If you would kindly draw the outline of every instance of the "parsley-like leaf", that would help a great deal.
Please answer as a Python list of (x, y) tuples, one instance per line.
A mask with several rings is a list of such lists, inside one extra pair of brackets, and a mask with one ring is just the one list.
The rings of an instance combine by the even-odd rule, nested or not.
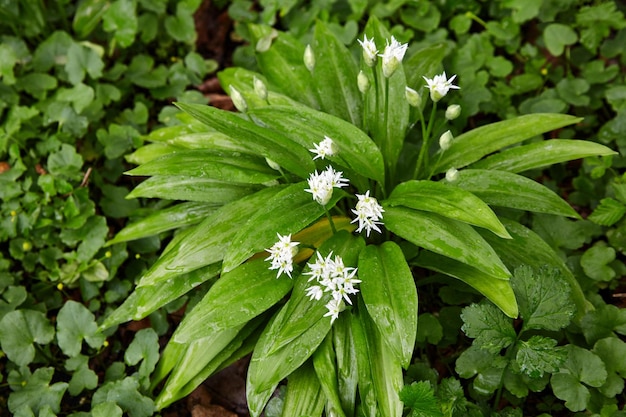
[(432, 388), (429, 382), (425, 381), (418, 382), (414, 382), (410, 385), (406, 385), (399, 394), (401, 400), (411, 411), (408, 417), (436, 417), (443, 416), (439, 408)]
[(512, 344), (516, 338), (516, 334), (510, 320), (494, 305), (487, 302), (482, 302), (479, 304), (473, 304), (463, 309), (461, 316), (464, 323), (462, 329), (466, 335), (475, 339), (473, 346), (476, 346), (487, 350), (492, 353), (496, 353)]
[(545, 372), (550, 373), (557, 372), (567, 356), (566, 352), (561, 348), (556, 347), (557, 341), (551, 338), (539, 336), (533, 336), (527, 341), (520, 341), (518, 350), (515, 359), (518, 363), (520, 371), (532, 378), (541, 378)]
[(458, 380), (454, 378), (447, 378), (442, 380), (438, 387), (437, 394), (441, 410), (447, 416), (466, 415), (467, 409), (467, 400), (465, 397), (463, 388)]
[(517, 298), (520, 314), (524, 322), (523, 330), (535, 329), (558, 330), (568, 325), (574, 312), (574, 304), (570, 297), (570, 288), (567, 282), (560, 274), (559, 269), (542, 268), (535, 273), (529, 266), (521, 266), (515, 270), (511, 283)]

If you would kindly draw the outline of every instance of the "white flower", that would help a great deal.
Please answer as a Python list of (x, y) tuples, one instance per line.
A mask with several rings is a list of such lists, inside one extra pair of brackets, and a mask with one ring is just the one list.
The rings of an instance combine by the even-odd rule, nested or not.
[(325, 317), (330, 316), (331, 320), (331, 325), (338, 317), (340, 312), (341, 312), (343, 305), (343, 301), (332, 298), (326, 305), (326, 307), (328, 311), (324, 316)]
[(321, 173), (315, 172), (311, 174), (307, 181), (309, 186), (310, 187), (304, 191), (312, 193), (312, 199), (322, 205), (326, 205), (332, 196), (333, 188), (341, 188), (348, 185), (348, 180), (342, 177), (342, 172), (336, 171), (331, 167), (329, 166), (326, 170)]
[(270, 248), (265, 250), (271, 254), (266, 260), (271, 262), (269, 269), (271, 270), (278, 269), (277, 278), (283, 273), (286, 273), (291, 279), (291, 273), (293, 270), (293, 258), (298, 252), (297, 246), (300, 242), (291, 242), (291, 234), (284, 236), (277, 234), (279, 240)]
[(363, 58), (365, 62), (369, 67), (373, 67), (375, 65), (378, 51), (373, 38), (369, 40), (365, 34), (363, 41), (359, 40), (358, 41), (361, 45), (363, 49)]
[(366, 231), (366, 235), (369, 236), (371, 230), (373, 229), (380, 233), (382, 233), (378, 226), (383, 224), (381, 221), (384, 210), (375, 198), (369, 196), (369, 190), (363, 195), (356, 194), (358, 201), (355, 209), (351, 211), (357, 216), (351, 223), (359, 222), (357, 233), (360, 233), (364, 228)]
[(447, 79), (445, 71), (441, 74), (436, 76), (432, 79), (427, 78), (423, 77), (427, 84), (426, 88), (430, 89), (430, 96), (433, 101), (436, 102), (438, 101), (446, 95), (450, 89), (461, 89), (457, 86), (451, 84), (456, 77), (454, 74), (450, 79)]
[(321, 299), (323, 295), (323, 291), (322, 287), (318, 285), (315, 285), (308, 288), (306, 294), (311, 300), (319, 300)]
[(383, 74), (387, 79), (395, 72), (399, 65), (402, 61), (407, 49), (408, 44), (402, 44), (399, 42), (392, 36), (391, 38), (391, 42), (388, 41), (383, 54), (378, 55), (382, 57), (382, 64)]
[(332, 139), (328, 136), (324, 136), (324, 140), (317, 144), (314, 144), (314, 149), (309, 149), (309, 151), (317, 155), (313, 158), (314, 160), (318, 158), (325, 159), (326, 156), (333, 156), (337, 152), (337, 148)]

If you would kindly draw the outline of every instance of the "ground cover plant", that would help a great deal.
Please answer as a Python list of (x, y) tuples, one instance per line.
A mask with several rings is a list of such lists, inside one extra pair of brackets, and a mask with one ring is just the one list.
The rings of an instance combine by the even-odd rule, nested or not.
[[(252, 415), (260, 415), (279, 383), (287, 377), (287, 390), (278, 414), (287, 415), (401, 415), (402, 369), (410, 366), (416, 334), (418, 306), (416, 286), (426, 269), (440, 273), (428, 279), (448, 284), (446, 276), (456, 278), (489, 299), (493, 317), (517, 317), (523, 294), (516, 295), (509, 282), (512, 270), (526, 265), (536, 268), (545, 288), (566, 282), (564, 319), (556, 325), (543, 323), (547, 330), (561, 330), (573, 317), (579, 324), (592, 308), (566, 264), (542, 239), (509, 215), (497, 216), (488, 205), (579, 218), (578, 214), (552, 191), (518, 173), (589, 155), (611, 155), (615, 152), (597, 143), (564, 139), (537, 141), (541, 134), (581, 121), (568, 115), (533, 114), (475, 128), (455, 138), (444, 125), (459, 116), (463, 108), (454, 104), (438, 109), (439, 102), (460, 87), (441, 72), (438, 46), (427, 46), (404, 58), (408, 46), (397, 41), (376, 18), (371, 18), (359, 43), (358, 61), (324, 23), (317, 22), (309, 45), (268, 27), (249, 25), (261, 73), (233, 67), (219, 75), (240, 115), (201, 105), (179, 103), (181, 125), (155, 131), (147, 138), (152, 142), (132, 157), (142, 164), (128, 174), (151, 177), (133, 190), (130, 197), (154, 197), (201, 202), (215, 210), (205, 220), (178, 233), (155, 264), (142, 277), (130, 298), (103, 323), (103, 327), (142, 317), (206, 281), (218, 280), (204, 288), (205, 295), (192, 306), (165, 348), (152, 381), (158, 409), (188, 394), (210, 374), (252, 352), (247, 384), (248, 404)], [(557, 345), (556, 339), (536, 337), (497, 344), (493, 354), (504, 348), (527, 355), (509, 368), (520, 381), (558, 371), (567, 357), (558, 349), (554, 359), (546, 352)], [(123, 229), (113, 243), (152, 234), (144, 225), (178, 226), (190, 203), (183, 203)], [(418, 385), (402, 394), (415, 416), (437, 408), (433, 386)], [(531, 294), (522, 310), (534, 330), (532, 316), (537, 309), (547, 309)], [(469, 336), (479, 336), (468, 318), (465, 328)], [(521, 279), (533, 280), (533, 273), (520, 268)], [(458, 365), (461, 377), (473, 376)], [(497, 332), (494, 322), (481, 327)], [(520, 292), (535, 282), (522, 282)], [(511, 147), (532, 138), (534, 143)], [(554, 296), (548, 290), (538, 298)]]

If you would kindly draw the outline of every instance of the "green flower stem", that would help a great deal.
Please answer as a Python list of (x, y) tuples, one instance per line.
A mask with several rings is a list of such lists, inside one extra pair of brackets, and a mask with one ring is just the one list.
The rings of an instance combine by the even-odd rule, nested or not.
[(482, 19), (473, 13), (469, 11), (465, 13), (465, 16), (475, 21), (481, 25), (485, 28), (487, 27), (487, 23)]
[(329, 221), (330, 226), (333, 233), (334, 234), (338, 233), (337, 232), (336, 228), (333, 221), (332, 217), (329, 212), (325, 205), (324, 206), (324, 210), (327, 217)]
[(422, 165), (426, 166), (428, 163), (428, 150), (430, 146), (430, 137), (436, 113), (436, 102), (433, 102), (431, 113), (426, 130), (423, 136), (422, 146), (420, 150), (413, 177), (415, 179), (417, 179), (422, 169)]

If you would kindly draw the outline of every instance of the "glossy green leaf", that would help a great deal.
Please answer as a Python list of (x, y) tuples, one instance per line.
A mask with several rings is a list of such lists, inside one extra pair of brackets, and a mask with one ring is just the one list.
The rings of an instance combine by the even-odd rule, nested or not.
[[(416, 245), (472, 266), (495, 278), (506, 279), (510, 278), (510, 273), (499, 258), (497, 254), (483, 238), (469, 225), (432, 213), (400, 207), (385, 207), (383, 219), (386, 227), (392, 232)], [(502, 239), (494, 236), (495, 239)]]
[(399, 246), (393, 242), (389, 241), (379, 246), (368, 245), (361, 253), (359, 257), (359, 274), (361, 294), (369, 314), (397, 361), (405, 368), (410, 364), (414, 347), (417, 328), (418, 304), (417, 292), (411, 271)]
[(434, 171), (436, 173), (444, 172), (453, 167), (458, 169), (477, 161), (483, 157), (508, 146), (513, 145), (536, 136), (580, 121), (582, 119), (571, 116), (560, 114), (543, 114), (540, 113), (520, 116), (516, 118), (494, 123), (474, 129), (462, 134), (455, 138), (450, 148), (446, 150), (437, 164)]
[(363, 176), (382, 182), (384, 181), (384, 167), (381, 152), (371, 139), (362, 131), (351, 124), (331, 115), (305, 107), (268, 106), (248, 112), (252, 118), (274, 129), (279, 130), (306, 149), (312, 149), (327, 136), (332, 139), (338, 150), (334, 156), (326, 156), (330, 161), (346, 167)]
[(504, 312), (508, 316), (512, 318), (517, 318), (518, 314), (518, 307), (515, 296), (509, 281), (494, 278), (473, 267), (435, 253), (427, 251), (421, 251), (416, 261), (419, 266), (451, 276), (460, 280), (471, 286), (485, 296)]
[(101, 21), (103, 15), (109, 6), (111, 4), (105, 0), (83, 0), (79, 2), (73, 19), (72, 26), (74, 31), (79, 38), (83, 38), (89, 35), (98, 25)]
[(305, 46), (293, 36), (280, 31), (268, 49), (258, 46), (263, 37), (268, 40), (267, 36), (263, 36), (261, 28), (255, 25), (249, 25), (250, 30), (257, 44), (256, 52), (257, 64), (268, 81), (270, 89), (276, 88), (280, 92), (292, 98), (313, 108), (320, 109), (319, 99), (313, 85), (313, 80), (311, 74), (303, 64)]
[(285, 397), (283, 407), (282, 416), (298, 416), (321, 417), (326, 400), (315, 371), (310, 363), (306, 362), (288, 377), (287, 391)]
[(155, 159), (127, 172), (128, 175), (151, 176), (155, 175), (172, 176), (189, 176), (194, 178), (203, 179), (207, 178), (225, 182), (238, 183), (260, 184), (274, 180), (279, 176), (278, 172), (270, 168), (263, 158), (242, 154), (238, 152), (229, 152), (209, 150), (190, 150), (177, 152)]
[(594, 309), (586, 299), (579, 283), (563, 261), (545, 241), (529, 229), (514, 221), (506, 219), (502, 219), (503, 223), (513, 238), (505, 241), (487, 233), (480, 233), (483, 237), (495, 250), (509, 268), (514, 269), (523, 265), (528, 265), (534, 268), (539, 268), (543, 266), (552, 266), (558, 268), (562, 273), (562, 275), (570, 285), (572, 297), (577, 308), (576, 317), (579, 322), (588, 310)]
[(313, 355), (313, 365), (320, 384), (327, 400), (328, 404), (327, 408), (330, 408), (336, 416), (346, 417), (342, 407), (339, 395), (339, 390), (337, 374), (336, 357), (332, 341), (332, 335), (330, 332), (325, 338)]
[(44, 314), (39, 311), (25, 309), (12, 311), (4, 315), (0, 321), (0, 341), (2, 349), (11, 361), (20, 366), (27, 366), (35, 357), (35, 348), (34, 343), (45, 345), (51, 342), (55, 333), (54, 328)]
[(312, 47), (315, 58), (315, 67), (312, 73), (313, 83), (320, 98), (321, 110), (349, 122), (358, 128), (362, 126), (362, 96), (358, 88), (357, 81), (358, 69), (350, 51), (340, 42), (323, 21), (318, 20), (315, 26)]
[(221, 270), (221, 263), (217, 263), (177, 276), (172, 279), (152, 285), (138, 287), (126, 298), (122, 304), (107, 317), (100, 327), (102, 330), (121, 323), (133, 320), (141, 320), (159, 308), (177, 299), (199, 285), (213, 278), (219, 274)]
[(98, 332), (98, 327), (95, 321), (95, 316), (82, 304), (69, 299), (59, 311), (57, 317), (57, 332), (56, 336), (60, 347), (64, 354), (70, 357), (78, 355), (81, 351), (83, 339), (92, 347), (96, 349), (101, 347), (105, 339), (104, 335)]
[[(277, 233), (284, 235), (296, 233), (324, 215), (324, 207), (313, 200), (310, 193), (304, 191), (307, 186), (303, 181), (289, 186), (270, 199), (256, 207), (248, 222), (240, 228), (234, 237), (224, 257), (224, 263), (223, 267), (225, 272), (229, 271), (254, 254), (272, 246), (277, 240)], [(336, 191), (328, 204), (331, 208), (342, 196), (342, 191)], [(276, 213), (282, 213), (278, 217)]]
[(454, 185), (472, 193), (489, 205), (513, 208), (517, 209), (579, 218), (578, 213), (564, 200), (551, 190), (537, 182), (523, 176), (503, 171), (482, 170), (474, 169), (459, 170), (459, 175)]
[(207, 332), (234, 327), (249, 321), (278, 302), (291, 290), (293, 283), (292, 279), (284, 275), (277, 278), (275, 271), (269, 269), (269, 263), (264, 259), (256, 259), (242, 265), (222, 275), (205, 296), (183, 320), (179, 326), (174, 336), (174, 340), (179, 343), (186, 343), (203, 337)]
[(157, 283), (211, 264), (221, 261), (233, 238), (238, 233), (238, 228), (248, 220), (251, 214), (255, 212), (258, 205), (272, 197), (282, 189), (281, 187), (272, 187), (243, 198), (220, 208), (214, 213), (192, 229), (186, 234), (184, 239), (177, 239), (170, 243), (161, 256), (149, 270), (142, 277), (138, 286), (153, 285)]
[(191, 225), (198, 223), (218, 209), (218, 206), (201, 202), (184, 202), (155, 212), (135, 222), (129, 224), (120, 231), (111, 241), (107, 242), (107, 246), (122, 242), (138, 239), (159, 234), (166, 231)]
[(177, 103), (177, 106), (217, 131), (230, 136), (238, 140), (250, 150), (274, 161), (286, 169), (302, 178), (306, 178), (315, 167), (309, 152), (305, 149), (285, 136), (280, 132), (271, 130), (258, 126), (235, 113), (222, 110), (210, 106), (184, 103)]
[(606, 146), (594, 142), (581, 140), (553, 139), (512, 148), (504, 150), (494, 155), (488, 157), (473, 164), (471, 168), (506, 171), (515, 173), (548, 166), (553, 164), (586, 157), (600, 155), (604, 156), (618, 154)]
[(333, 345), (336, 356), (337, 372), (340, 399), (343, 409), (348, 416), (353, 415), (356, 408), (356, 402), (358, 378), (358, 368), (354, 336), (352, 330), (352, 320), (354, 316), (351, 314), (343, 314), (338, 317), (333, 326)]
[(392, 192), (386, 203), (392, 206), (403, 206), (418, 210), (428, 211), (470, 224), (488, 229), (503, 238), (509, 238), (508, 233), (497, 217), (485, 202), (471, 192), (457, 187), (457, 182), (450, 184), (440, 182), (412, 180), (399, 184)]
[(125, 159), (130, 163), (138, 165), (144, 164), (152, 160), (171, 153), (182, 150), (182, 148), (162, 143), (152, 143), (150, 144), (146, 144), (130, 154), (125, 155)]
[(260, 189), (261, 186), (242, 183), (234, 183), (219, 181), (208, 178), (202, 178), (186, 175), (181, 175), (177, 176), (157, 176), (151, 177), (140, 184), (131, 191), (126, 198), (136, 198), (140, 197), (157, 198), (177, 200), (199, 201), (214, 204), (225, 204), (229, 202), (235, 201)]

